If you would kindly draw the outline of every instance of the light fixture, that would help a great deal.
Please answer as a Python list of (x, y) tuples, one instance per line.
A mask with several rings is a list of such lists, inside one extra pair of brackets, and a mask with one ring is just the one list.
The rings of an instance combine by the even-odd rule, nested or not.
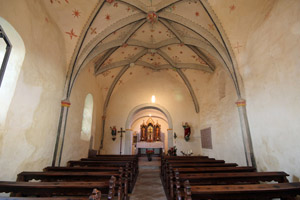
[(152, 95), (151, 101), (153, 102), (151, 103), (155, 103), (156, 100), (155, 95)]

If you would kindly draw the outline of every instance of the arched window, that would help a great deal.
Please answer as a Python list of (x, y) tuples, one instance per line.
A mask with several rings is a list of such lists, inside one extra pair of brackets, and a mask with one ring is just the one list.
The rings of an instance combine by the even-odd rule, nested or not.
[[(0, 17), (0, 23), (2, 27), (10, 41), (13, 47), (8, 61), (1, 85), (0, 92), (0, 103), (1, 107), (0, 112), (0, 127), (4, 126), (6, 119), (8, 110), (14, 95), (15, 90), (21, 69), (25, 56), (25, 46), (23, 41), (21, 37), (12, 25), (11, 25), (4, 19)], [(4, 55), (6, 51), (6, 46), (4, 42), (0, 42), (0, 57), (1, 63), (3, 59)]]
[(85, 140), (89, 140), (91, 136), (92, 123), (93, 111), (93, 96), (90, 94), (89, 93), (86, 97), (84, 106), (83, 115), (82, 126), (81, 135), (81, 139)]

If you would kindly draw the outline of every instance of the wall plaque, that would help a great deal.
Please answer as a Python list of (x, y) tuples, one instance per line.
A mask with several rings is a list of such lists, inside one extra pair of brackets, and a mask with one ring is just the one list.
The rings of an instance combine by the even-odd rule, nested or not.
[(201, 138), (202, 148), (208, 149), (212, 149), (212, 142), (211, 131), (211, 127), (204, 129), (201, 130)]

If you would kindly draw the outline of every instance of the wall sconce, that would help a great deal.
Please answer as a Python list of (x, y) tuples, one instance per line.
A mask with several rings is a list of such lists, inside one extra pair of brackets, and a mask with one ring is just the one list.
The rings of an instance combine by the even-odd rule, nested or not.
[(151, 103), (155, 103), (156, 102), (156, 98), (155, 95), (152, 95), (151, 101), (153, 102)]

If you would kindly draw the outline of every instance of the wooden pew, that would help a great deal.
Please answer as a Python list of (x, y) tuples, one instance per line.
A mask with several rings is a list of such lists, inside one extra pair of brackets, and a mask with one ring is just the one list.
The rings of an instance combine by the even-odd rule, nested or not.
[[(0, 197), (0, 200), (86, 200), (89, 198), (87, 197)], [(100, 200), (102, 199), (98, 199), (96, 200)]]
[(170, 166), (174, 168), (190, 168), (195, 167), (193, 168), (200, 167), (234, 167), (239, 166), (235, 163), (199, 163), (174, 163), (172, 164), (167, 164), (162, 168), (161, 173), (162, 180), (165, 180), (165, 175), (169, 173), (169, 170)]
[(174, 173), (174, 171), (175, 170), (181, 174), (186, 174), (205, 173), (211, 173), (230, 172), (255, 172), (256, 170), (256, 168), (252, 167), (204, 167), (186, 168), (174, 168), (174, 170), (172, 166), (170, 166), (169, 169), (168, 173), (166, 173), (166, 176), (164, 181), (164, 185), (166, 192), (166, 193), (170, 193), (169, 188), (170, 190), (170, 180), (173, 179), (175, 171)]
[[(110, 167), (107, 166), (103, 167), (47, 167), (42, 170), (45, 172), (105, 172), (107, 171), (116, 172), (120, 171), (120, 167)], [(132, 172), (129, 168), (125, 168), (124, 172), (125, 176), (123, 176), (128, 178), (128, 192), (131, 193), (134, 186), (134, 178)]]
[(111, 157), (105, 156), (96, 156), (98, 157), (88, 158), (82, 158), (81, 161), (127, 161), (131, 163), (132, 163), (132, 167), (136, 168), (135, 169), (136, 176), (137, 174), (138, 176), (138, 170), (139, 172), (138, 165), (138, 157), (136, 156), (132, 157), (134, 156), (127, 157), (129, 156), (115, 156)]
[[(76, 197), (68, 196), (66, 197), (0, 197), (0, 200), (87, 200), (87, 196), (81, 197)], [(90, 200), (101, 200), (101, 191), (97, 190), (98, 189), (93, 189), (92, 193), (91, 194), (88, 198)]]
[[(116, 177), (111, 177), (110, 181), (90, 182), (18, 182), (4, 181), (0, 181), (0, 192), (11, 193), (11, 196), (23, 197), (26, 196), (49, 197), (54, 196), (88, 196), (95, 187), (103, 193), (101, 194), (106, 194), (108, 197), (108, 199), (113, 199), (116, 193)], [(120, 186), (117, 192), (117, 199), (122, 200), (123, 198)]]
[(39, 180), (43, 182), (54, 182), (61, 181), (65, 182), (70, 181), (74, 181), (72, 182), (78, 181), (82, 182), (84, 181), (88, 182), (105, 181), (109, 181), (109, 179), (113, 176), (117, 178), (116, 180), (116, 184), (121, 186), (121, 192), (124, 193), (125, 198), (128, 199), (128, 178), (124, 173), (122, 168), (117, 172), (108, 172), (110, 171), (104, 172), (23, 172), (19, 173), (17, 177), (17, 181), (27, 182), (33, 180)]
[(162, 159), (173, 160), (187, 160), (197, 158), (210, 158), (207, 156), (163, 156)]
[(137, 178), (137, 174), (136, 167), (134, 166), (132, 161), (68, 161), (67, 166), (70, 167), (80, 166), (81, 167), (125, 167), (126, 169), (126, 170), (130, 171), (129, 174), (131, 174), (131, 177), (129, 177), (129, 187), (131, 192), (133, 188)]
[[(228, 173), (210, 173), (188, 174), (180, 174), (177, 170), (175, 173), (175, 180), (171, 175), (170, 180), (170, 188), (169, 188), (171, 199), (174, 199), (174, 194), (177, 194), (179, 189), (183, 187), (183, 183), (187, 180), (189, 181), (190, 185), (219, 185), (248, 184), (258, 184), (261, 182), (268, 182), (275, 181), (279, 183), (287, 183), (289, 182), (287, 178), (289, 175), (284, 172), (250, 172)], [(175, 187), (175, 192), (174, 190)]]
[(186, 164), (219, 164), (223, 164), (226, 162), (223, 160), (215, 160), (206, 158), (200, 159), (195, 159), (189, 158), (193, 160), (166, 160), (166, 161), (162, 163), (161, 170), (161, 175), (163, 180), (166, 180), (166, 176), (168, 173), (169, 167), (172, 163), (172, 165), (179, 164), (183, 165)]
[[(195, 186), (191, 186), (187, 180), (184, 184), (184, 200), (205, 200), (209, 199), (214, 200), (247, 200), (264, 200), (276, 198), (292, 200), (298, 195), (300, 195), (300, 182), (290, 183), (263, 184), (238, 185), (217, 185)], [(178, 189), (177, 200), (182, 200), (181, 193)]]

